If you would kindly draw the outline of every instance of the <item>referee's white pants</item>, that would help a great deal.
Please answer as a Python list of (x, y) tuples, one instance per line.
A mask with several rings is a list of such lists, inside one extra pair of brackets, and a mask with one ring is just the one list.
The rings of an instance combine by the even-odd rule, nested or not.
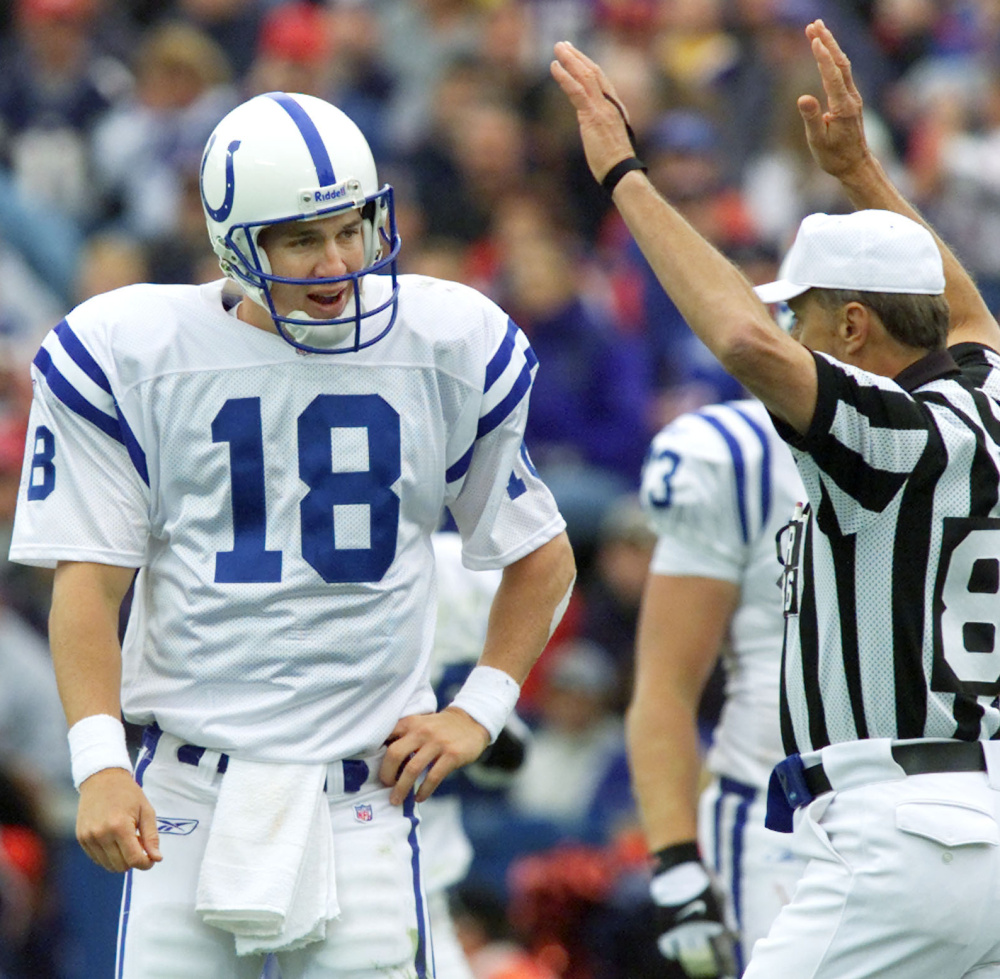
[[(327, 781), (333, 836), (336, 887), (341, 916), (329, 923), (326, 940), (276, 956), (284, 979), (432, 979), (434, 971), (426, 901), (420, 877), (419, 820), (412, 797), (401, 807), (389, 804), (389, 790), (379, 782), (377, 760), (372, 759), (366, 780), (354, 791), (347, 791), (342, 763), (331, 764)], [(195, 765), (178, 761), (179, 740), (163, 733), (151, 758), (144, 748), (135, 773), (158, 817), (162, 861), (148, 871), (133, 871), (126, 875), (119, 932), (118, 960), (115, 979), (258, 979), (265, 962), (264, 955), (236, 956), (234, 935), (204, 924), (194, 909), (197, 881), (221, 781), (218, 752), (205, 751)]]
[(738, 969), (742, 970), (756, 941), (765, 936), (779, 911), (790, 899), (795, 886), (805, 867), (806, 860), (795, 852), (793, 837), (765, 828), (766, 792), (728, 778), (713, 778), (701, 794), (699, 801), (699, 845), (706, 864), (712, 869), (723, 896), (723, 904), (729, 925), (739, 937), (735, 951)]
[(768, 936), (756, 944), (744, 979), (990, 979), (1000, 978), (1000, 791), (991, 788), (985, 772), (916, 775), (829, 792), (796, 813), (794, 837), (810, 861), (790, 903), (781, 910)]

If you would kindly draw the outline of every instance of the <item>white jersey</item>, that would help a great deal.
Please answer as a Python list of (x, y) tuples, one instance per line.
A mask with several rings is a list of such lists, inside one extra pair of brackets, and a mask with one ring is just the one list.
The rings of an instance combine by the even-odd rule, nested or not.
[(650, 570), (661, 575), (699, 576), (731, 582), (741, 587), (740, 601), (730, 626), (730, 648), (725, 656), (726, 700), (705, 764), (711, 772), (759, 788), (766, 787), (773, 766), (784, 757), (779, 728), (779, 683), (784, 624), (776, 535), (791, 518), (796, 503), (806, 499), (803, 487), (789, 449), (775, 431), (766, 410), (758, 401), (746, 400), (707, 407), (674, 420), (654, 438), (643, 471), (641, 498), (658, 540)]
[[(43, 566), (69, 559), (140, 568), (123, 653), (122, 705), (127, 720), (159, 727), (191, 743), (272, 762), (324, 762), (373, 752), (403, 715), (435, 709), (428, 671), (435, 606), (434, 561), (429, 538), (448, 505), (462, 534), (466, 564), (480, 569), (507, 566), (560, 533), (565, 523), (523, 449), (523, 432), (536, 360), (526, 339), (504, 312), (472, 289), (420, 276), (401, 276), (398, 320), (384, 339), (358, 352), (305, 356), (276, 335), (254, 328), (227, 312), (223, 281), (203, 286), (131, 286), (94, 298), (74, 310), (47, 336), (33, 366), (35, 397), (10, 559)], [(390, 281), (369, 275), (364, 293), (373, 306), (388, 298)]]

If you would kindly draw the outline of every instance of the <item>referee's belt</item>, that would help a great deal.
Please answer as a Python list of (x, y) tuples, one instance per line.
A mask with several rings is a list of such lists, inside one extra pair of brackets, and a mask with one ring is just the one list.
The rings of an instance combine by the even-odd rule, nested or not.
[[(834, 788), (822, 761), (807, 766), (799, 754), (793, 754), (781, 761), (774, 769), (769, 783), (765, 824), (767, 828), (781, 832), (791, 832), (793, 827), (792, 812)], [(891, 759), (908, 775), (954, 772), (986, 772), (987, 767), (982, 744), (978, 741), (915, 741), (890, 745)], [(886, 772), (884, 779), (898, 777)]]

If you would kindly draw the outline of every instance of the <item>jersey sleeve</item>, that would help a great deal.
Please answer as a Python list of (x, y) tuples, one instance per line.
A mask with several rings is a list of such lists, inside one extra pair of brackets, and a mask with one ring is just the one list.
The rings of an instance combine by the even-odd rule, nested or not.
[(689, 415), (681, 417), (661, 431), (652, 441), (643, 469), (640, 494), (641, 502), (657, 540), (650, 567), (652, 573), (670, 576), (699, 576), (739, 583), (746, 560), (752, 528), (743, 525), (739, 519), (741, 488), (745, 490), (746, 471), (737, 464), (738, 451), (721, 436), (716, 425), (726, 424), (708, 416)]
[(807, 491), (821, 529), (827, 534), (850, 535), (870, 524), (895, 499), (915, 469), (937, 427), (928, 409), (894, 381), (841, 363), (822, 354), (814, 353), (818, 380), (817, 406), (808, 431), (802, 436), (776, 418), (774, 426), (795, 452)]
[(53, 568), (59, 561), (84, 561), (136, 568), (145, 563), (149, 518), (149, 490), (142, 451), (121, 413), (107, 372), (65, 320), (45, 338), (32, 366), (33, 399), (10, 553), (11, 561)]
[(446, 501), (463, 539), (463, 562), (474, 571), (507, 566), (544, 544), (566, 528), (553, 497), (532, 464), (523, 440), (530, 394), (538, 362), (524, 333), (508, 318), (501, 338), (491, 353), (486, 364), (482, 393), (474, 419), (468, 412), (463, 425), (459, 425), (449, 447), (451, 462), (447, 473), (448, 493)]

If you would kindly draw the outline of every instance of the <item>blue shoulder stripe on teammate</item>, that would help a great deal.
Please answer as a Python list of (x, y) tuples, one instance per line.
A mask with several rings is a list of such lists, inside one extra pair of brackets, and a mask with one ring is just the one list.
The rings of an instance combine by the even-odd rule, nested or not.
[(149, 485), (148, 469), (144, 452), (110, 392), (111, 388), (106, 376), (64, 320), (54, 331), (64, 352), (81, 371), (100, 388), (108, 394), (115, 411), (115, 416), (96, 406), (82, 394), (57, 367), (49, 351), (44, 345), (40, 347), (34, 359), (34, 364), (42, 375), (51, 391), (71, 410), (125, 447), (134, 466), (145, 483)]
[(743, 408), (735, 404), (729, 404), (730, 408), (741, 417), (760, 442), (762, 451), (761, 460), (761, 485), (760, 489), (761, 497), (761, 526), (765, 526), (770, 516), (771, 508), (772, 481), (771, 468), (771, 446), (766, 432), (757, 421)]
[(329, 186), (338, 182), (326, 147), (315, 124), (309, 115), (295, 99), (283, 92), (272, 92), (267, 95), (278, 103), (290, 116), (300, 131), (312, 158), (317, 174), (319, 186)]
[(742, 450), (737, 440), (728, 430), (719, 419), (704, 411), (697, 411), (696, 415), (704, 420), (718, 432), (729, 449), (733, 462), (736, 487), (738, 512), (742, 535), (744, 543), (749, 543), (750, 535), (746, 499), (746, 477), (745, 464)]

